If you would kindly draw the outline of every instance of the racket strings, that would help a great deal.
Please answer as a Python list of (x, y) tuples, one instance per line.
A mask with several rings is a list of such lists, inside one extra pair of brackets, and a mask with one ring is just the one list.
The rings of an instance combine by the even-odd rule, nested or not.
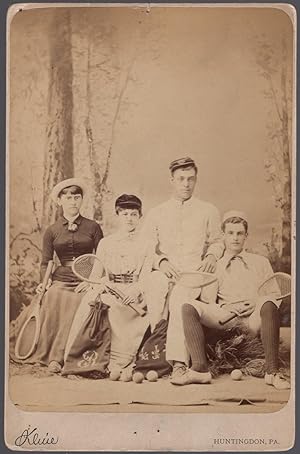
[(279, 287), (282, 295), (290, 294), (291, 292), (291, 279), (289, 278), (277, 276), (277, 284)]
[[(82, 256), (77, 258), (73, 266), (73, 270), (78, 277), (82, 279), (85, 279), (89, 281), (92, 279), (93, 282), (101, 283), (101, 276), (98, 275), (97, 270), (97, 265), (96, 267), (98, 261), (95, 256)], [(122, 299), (125, 297), (121, 291), (114, 289), (107, 285), (107, 289), (111, 294), (120, 299)]]
[(74, 270), (76, 274), (84, 279), (89, 279), (92, 274), (93, 269), (95, 264), (95, 258), (90, 256), (87, 257), (83, 256), (76, 260), (76, 261), (73, 266), (74, 266)]
[(291, 293), (291, 280), (289, 277), (280, 275), (275, 275), (270, 279), (263, 284), (259, 290), (259, 295), (275, 294), (279, 296), (283, 296), (288, 295)]

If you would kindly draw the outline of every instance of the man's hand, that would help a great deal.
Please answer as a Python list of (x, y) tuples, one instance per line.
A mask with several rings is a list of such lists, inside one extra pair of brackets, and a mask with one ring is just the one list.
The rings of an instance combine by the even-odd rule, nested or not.
[(248, 300), (244, 302), (239, 304), (233, 305), (235, 306), (234, 308), (239, 317), (245, 317), (250, 316), (253, 312), (254, 310), (256, 305), (254, 301), (250, 300)]
[(159, 265), (159, 267), (160, 271), (166, 275), (169, 279), (175, 279), (175, 280), (179, 279), (180, 275), (179, 271), (166, 259), (162, 259)]
[(216, 270), (216, 258), (211, 254), (210, 254), (206, 256), (202, 262), (201, 267), (200, 265), (199, 271), (211, 273), (214, 273)]
[[(36, 293), (39, 294), (41, 294), (43, 285), (41, 282), (37, 287), (36, 289)], [(52, 284), (52, 279), (49, 278), (46, 288), (46, 290), (48, 290)]]
[(122, 300), (122, 304), (127, 305), (133, 303), (138, 303), (139, 297), (141, 294), (140, 290), (137, 286), (133, 285), (132, 285), (125, 290), (127, 291), (123, 291), (123, 292), (125, 296), (124, 300)]

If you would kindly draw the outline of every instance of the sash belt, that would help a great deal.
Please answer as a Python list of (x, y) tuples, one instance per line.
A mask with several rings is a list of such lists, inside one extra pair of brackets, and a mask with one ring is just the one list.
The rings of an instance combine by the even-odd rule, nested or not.
[(74, 260), (65, 260), (67, 261), (62, 261), (61, 264), (62, 266), (67, 267), (72, 267), (72, 266), (74, 262)]
[(137, 275), (129, 274), (111, 274), (110, 272), (109, 276), (109, 280), (115, 283), (122, 283), (124, 284), (136, 282), (138, 281), (138, 277)]

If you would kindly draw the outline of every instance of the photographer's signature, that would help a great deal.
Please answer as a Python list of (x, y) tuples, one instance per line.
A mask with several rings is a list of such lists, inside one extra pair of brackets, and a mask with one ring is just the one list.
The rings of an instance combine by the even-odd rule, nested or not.
[(46, 445), (56, 445), (58, 442), (58, 437), (55, 437), (51, 435), (47, 432), (43, 435), (39, 434), (37, 427), (32, 428), (29, 424), (28, 428), (23, 431), (15, 440), (15, 445), (19, 447), (24, 445), (26, 443), (29, 445), (41, 446)]

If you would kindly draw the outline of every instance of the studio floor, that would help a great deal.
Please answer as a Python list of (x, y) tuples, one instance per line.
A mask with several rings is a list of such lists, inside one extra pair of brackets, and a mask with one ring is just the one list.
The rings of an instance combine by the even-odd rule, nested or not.
[(201, 385), (173, 386), (168, 379), (161, 379), (156, 382), (143, 381), (140, 385), (133, 382), (114, 382), (107, 379), (101, 380), (81, 379), (77, 380), (62, 377), (57, 375), (45, 376), (36, 376), (26, 373), (12, 374), (9, 379), (9, 393), (11, 401), (19, 408), (25, 411), (98, 412), (116, 412), (187, 413), (195, 412), (208, 413), (265, 413), (279, 411), (287, 403), (290, 393), (289, 389), (280, 391), (265, 384), (263, 379), (251, 377), (245, 377), (240, 381), (234, 381), (227, 375), (214, 379), (211, 384)]

